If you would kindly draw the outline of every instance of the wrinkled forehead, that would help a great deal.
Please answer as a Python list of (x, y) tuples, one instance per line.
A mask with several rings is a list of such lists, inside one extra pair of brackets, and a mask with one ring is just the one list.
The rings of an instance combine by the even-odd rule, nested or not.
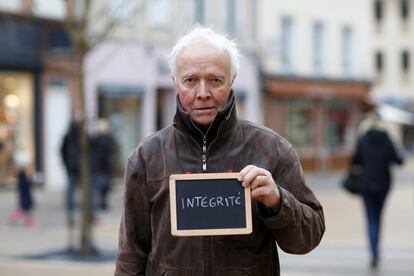
[(227, 52), (211, 42), (206, 39), (198, 39), (191, 42), (184, 47), (182, 49), (178, 54), (176, 60), (176, 68), (178, 68), (182, 65), (188, 63), (194, 62), (201, 63), (199, 62), (211, 63), (215, 63), (225, 67), (226, 70), (231, 70), (230, 56)]

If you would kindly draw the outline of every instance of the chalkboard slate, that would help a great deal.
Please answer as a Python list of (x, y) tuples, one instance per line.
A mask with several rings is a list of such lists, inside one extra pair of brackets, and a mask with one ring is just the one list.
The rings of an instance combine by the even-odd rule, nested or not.
[(251, 197), (249, 188), (244, 188), (237, 179), (238, 173), (208, 173), (204, 174), (176, 174), (170, 176), (170, 196), (171, 218), (171, 233), (175, 236), (189, 236), (250, 234), (252, 232), (251, 211)]

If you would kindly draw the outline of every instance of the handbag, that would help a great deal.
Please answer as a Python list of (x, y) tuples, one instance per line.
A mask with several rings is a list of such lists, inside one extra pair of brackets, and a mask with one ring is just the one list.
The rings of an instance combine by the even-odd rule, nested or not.
[(355, 170), (351, 169), (346, 175), (342, 181), (342, 186), (345, 190), (351, 194), (355, 195), (360, 194), (360, 185), (359, 180), (360, 176), (360, 172)]

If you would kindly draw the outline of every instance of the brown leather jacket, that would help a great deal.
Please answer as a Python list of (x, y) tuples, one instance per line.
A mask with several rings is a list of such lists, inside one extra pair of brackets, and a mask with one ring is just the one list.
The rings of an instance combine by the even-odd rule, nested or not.
[(225, 116), (217, 116), (219, 122), (215, 128), (213, 137), (207, 136), (210, 141), (206, 150), (205, 172), (214, 172), (239, 171), (247, 165), (252, 164), (270, 170), (281, 194), (282, 205), (279, 210), (270, 210), (257, 202), (253, 202), (253, 233), (249, 235), (191, 237), (174, 237), (170, 234), (169, 179), (170, 174), (191, 172), (196, 173), (203, 173), (203, 136), (190, 124), (189, 115), (178, 105), (174, 125), (159, 131), (142, 142), (129, 158), (125, 175), (124, 207), (119, 236), (119, 248), (115, 272), (116, 276), (128, 275), (227, 276), (252, 275), (269, 276), (280, 275), (279, 261), (276, 244), (286, 252), (297, 254), (307, 253), (318, 245), (325, 231), (324, 218), (321, 205), (312, 192), (305, 184), (298, 157), (291, 144), (271, 130), (246, 121), (237, 120), (234, 96), (232, 96), (227, 108)]

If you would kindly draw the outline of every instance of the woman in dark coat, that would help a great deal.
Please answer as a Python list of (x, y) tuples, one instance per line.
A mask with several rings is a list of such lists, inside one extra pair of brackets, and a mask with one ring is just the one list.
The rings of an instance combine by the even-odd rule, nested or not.
[(403, 160), (397, 153), (393, 144), (386, 132), (384, 130), (372, 127), (359, 139), (356, 151), (352, 158), (353, 165), (359, 166), (361, 170), (360, 178), (360, 189), (364, 204), (366, 213), (368, 234), (371, 254), (371, 267), (374, 268), (378, 265), (379, 255), (379, 251), (378, 247), (380, 235), (381, 221), (381, 216), (386, 198), (390, 189), (391, 183), (391, 178), (390, 165), (394, 163), (398, 164), (402, 164)]

